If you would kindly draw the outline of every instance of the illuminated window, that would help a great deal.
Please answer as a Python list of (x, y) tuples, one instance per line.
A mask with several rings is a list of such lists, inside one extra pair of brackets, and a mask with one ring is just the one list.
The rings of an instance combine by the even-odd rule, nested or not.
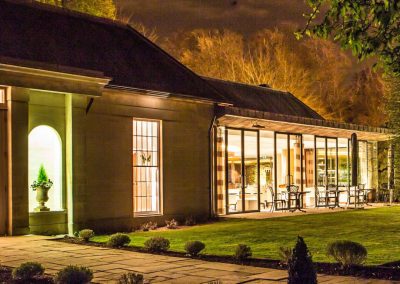
[(160, 213), (160, 121), (142, 120), (133, 119), (133, 191), (134, 201), (133, 199), (134, 212), (138, 214), (155, 214)]

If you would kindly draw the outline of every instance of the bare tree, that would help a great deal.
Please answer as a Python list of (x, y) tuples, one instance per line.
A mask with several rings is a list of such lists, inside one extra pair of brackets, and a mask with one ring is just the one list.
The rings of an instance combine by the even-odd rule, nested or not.
[(127, 11), (123, 9), (119, 9), (117, 15), (117, 20), (121, 22), (131, 26), (132, 27), (144, 36), (151, 41), (155, 43), (157, 42), (159, 38), (155, 28), (151, 29), (147, 27), (142, 23), (138, 22), (134, 20), (134, 13)]
[[(178, 33), (163, 42), (163, 46), (183, 63), (200, 75), (257, 85), (262, 84), (267, 84), (276, 89), (289, 91), (326, 118), (349, 122), (362, 123), (377, 126), (382, 125), (386, 118), (381, 109), (384, 89), (381, 75), (357, 63), (349, 54), (345, 53), (335, 44), (329, 41), (321, 39), (310, 39), (299, 42), (294, 38), (292, 33), (284, 32), (276, 29), (260, 31), (245, 40), (241, 35), (228, 30), (195, 30), (189, 33)], [(368, 99), (363, 98), (364, 93)]]

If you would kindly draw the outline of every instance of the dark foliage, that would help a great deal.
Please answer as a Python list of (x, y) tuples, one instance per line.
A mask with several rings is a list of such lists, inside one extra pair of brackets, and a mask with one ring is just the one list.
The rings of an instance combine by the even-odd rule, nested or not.
[(25, 280), (30, 280), (38, 276), (39, 276), (43, 275), (45, 270), (44, 268), (40, 263), (36, 262), (25, 262), (27, 263), (22, 263), (20, 266), (15, 268), (12, 273), (14, 279)]
[(109, 241), (108, 239), (107, 245), (111, 247), (122, 247), (129, 244), (130, 242), (130, 238), (128, 235), (120, 233), (116, 233), (116, 234), (111, 235)]
[(66, 267), (58, 272), (55, 279), (56, 283), (63, 284), (85, 284), (90, 282), (93, 278), (93, 272), (89, 269), (85, 267), (73, 266), (71, 265)]
[(356, 242), (348, 241), (344, 240), (340, 240), (329, 244), (327, 248), (327, 254), (335, 259), (339, 263), (344, 267), (348, 267), (354, 265), (358, 265), (363, 264), (367, 257), (367, 249), (362, 245)]
[(292, 257), (290, 259), (288, 265), (288, 284), (313, 284), (317, 283), (317, 277), (312, 260), (312, 257), (302, 237), (298, 236), (296, 245), (293, 251)]
[(168, 251), (168, 250), (170, 246), (170, 241), (167, 239), (163, 237), (153, 237), (149, 239), (144, 243), (145, 249), (151, 252), (163, 252)]
[(238, 245), (236, 248), (234, 257), (238, 260), (243, 261), (248, 259), (248, 258), (252, 256), (252, 251), (250, 246), (243, 244), (238, 244)]
[(190, 241), (185, 244), (185, 251), (191, 256), (196, 256), (205, 248), (205, 244), (203, 242), (199, 241)]

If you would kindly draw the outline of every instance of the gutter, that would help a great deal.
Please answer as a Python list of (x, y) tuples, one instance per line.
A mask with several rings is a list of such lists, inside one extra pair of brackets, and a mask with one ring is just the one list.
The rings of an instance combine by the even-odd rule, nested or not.
[(122, 86), (110, 84), (109, 84), (105, 86), (105, 88), (111, 90), (119, 90), (123, 91), (139, 93), (145, 95), (153, 96), (163, 98), (177, 98), (190, 101), (204, 103), (209, 104), (213, 104), (217, 103), (221, 105), (232, 106), (234, 106), (233, 105), (229, 103), (219, 102), (214, 100), (210, 98), (205, 98), (179, 93), (173, 93), (161, 91), (158, 91), (146, 89), (131, 87)]

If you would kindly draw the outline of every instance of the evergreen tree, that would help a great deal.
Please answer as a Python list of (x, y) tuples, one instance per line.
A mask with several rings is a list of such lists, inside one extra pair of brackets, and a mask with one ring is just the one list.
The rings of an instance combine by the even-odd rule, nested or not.
[(288, 284), (313, 284), (317, 283), (317, 276), (313, 264), (311, 255), (302, 237), (298, 236), (296, 245), (293, 251), (292, 257), (289, 261), (288, 266)]
[(37, 182), (38, 183), (40, 184), (44, 182), (48, 182), (48, 177), (45, 169), (43, 165), (42, 163), (39, 169), (38, 175)]

